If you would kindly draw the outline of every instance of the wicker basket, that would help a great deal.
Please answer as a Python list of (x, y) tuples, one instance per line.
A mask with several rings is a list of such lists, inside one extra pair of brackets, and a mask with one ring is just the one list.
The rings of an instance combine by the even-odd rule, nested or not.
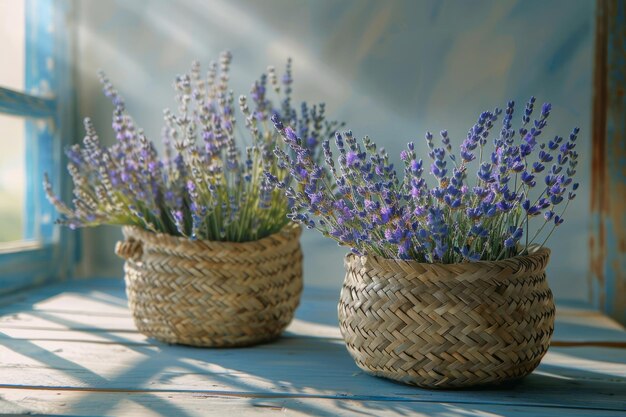
[(302, 255), (299, 242), (300, 227), (290, 224), (278, 233), (257, 241), (241, 243), (208, 241), (202, 240), (194, 241), (163, 234), (156, 234), (134, 227), (124, 227), (123, 232), (126, 240), (117, 244), (115, 252), (126, 260), (124, 268), (127, 294), (131, 311), (138, 330), (146, 335), (165, 342), (210, 347), (245, 346), (276, 339), (290, 322), (299, 303), (302, 287)]
[(391, 260), (370, 256), (347, 255), (345, 259), (346, 275), (338, 308), (340, 328), (349, 352), (360, 368), (371, 374), (427, 388), (457, 388), (505, 382), (526, 376), (535, 369), (548, 349), (554, 326), (555, 310), (552, 293), (548, 286), (544, 271), (549, 259), (550, 249), (543, 248), (527, 256), (520, 256), (501, 261), (452, 264), (425, 264), (412, 261)]

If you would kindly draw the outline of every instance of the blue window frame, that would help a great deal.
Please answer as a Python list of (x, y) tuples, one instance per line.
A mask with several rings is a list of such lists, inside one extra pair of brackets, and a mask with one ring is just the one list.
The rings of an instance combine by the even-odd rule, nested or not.
[(23, 241), (0, 247), (0, 294), (24, 287), (64, 278), (70, 275), (76, 259), (76, 235), (54, 225), (56, 214), (51, 204), (46, 200), (42, 185), (44, 171), (49, 174), (54, 184), (61, 186), (61, 193), (67, 196), (67, 185), (63, 175), (64, 165), (63, 149), (73, 137), (75, 111), (73, 101), (71, 41), (72, 16), (69, 0), (25, 0), (25, 78), (24, 93), (0, 87), (0, 113), (23, 117), (25, 121), (25, 180), (26, 184)]

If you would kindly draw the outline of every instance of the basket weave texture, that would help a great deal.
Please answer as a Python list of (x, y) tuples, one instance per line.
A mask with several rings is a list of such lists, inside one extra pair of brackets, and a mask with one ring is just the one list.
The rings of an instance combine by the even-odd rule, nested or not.
[(299, 243), (300, 227), (290, 223), (278, 233), (256, 241), (240, 243), (199, 240), (193, 241), (183, 238), (149, 232), (136, 227), (123, 227), (125, 241), (116, 244), (116, 253), (126, 260), (124, 268), (127, 296), (135, 324), (141, 333), (164, 342), (209, 347), (243, 346), (265, 342), (277, 338), (291, 321), (302, 293), (302, 254)]
[(345, 258), (346, 274), (338, 308), (340, 328), (349, 352), (360, 368), (371, 374), (427, 388), (457, 388), (506, 382), (526, 376), (535, 369), (548, 349), (554, 326), (555, 310), (552, 293), (548, 286), (544, 272), (549, 259), (550, 249), (543, 248), (527, 256), (519, 256), (500, 261), (451, 264), (430, 264), (349, 254)]

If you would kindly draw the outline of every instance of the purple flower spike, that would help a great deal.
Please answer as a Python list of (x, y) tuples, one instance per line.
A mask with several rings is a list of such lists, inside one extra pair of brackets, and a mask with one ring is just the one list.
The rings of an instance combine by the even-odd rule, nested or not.
[(388, 207), (382, 207), (380, 211), (381, 220), (383, 224), (385, 224), (389, 222), (391, 214), (392, 214), (392, 209)]
[(298, 138), (294, 130), (290, 127), (286, 127), (284, 130), (285, 139), (290, 142), (296, 144), (298, 143)]
[(346, 162), (347, 166), (351, 166), (355, 165), (358, 161), (358, 156), (355, 152), (351, 151), (349, 151), (346, 155)]
[(277, 130), (282, 131), (284, 128), (284, 126), (278, 114), (273, 114), (271, 118), (271, 120)]

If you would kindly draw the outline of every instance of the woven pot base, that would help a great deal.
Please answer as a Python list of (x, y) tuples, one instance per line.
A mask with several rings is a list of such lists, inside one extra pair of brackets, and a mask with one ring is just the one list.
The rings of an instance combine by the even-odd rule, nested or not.
[(486, 261), (448, 265), (423, 263), (349, 254), (345, 259), (346, 274), (338, 308), (340, 328), (349, 352), (361, 369), (373, 375), (427, 388), (459, 388), (511, 381), (528, 375), (537, 367), (548, 348), (554, 326), (555, 310), (552, 293), (548, 286), (544, 271), (549, 259), (550, 250), (543, 248), (531, 254), (493, 262)]
[(115, 253), (126, 259), (124, 270), (129, 306), (138, 330), (145, 335), (169, 343), (211, 347), (246, 346), (276, 339), (291, 321), (302, 291), (302, 255), (299, 242), (300, 227), (290, 224), (278, 233), (257, 241), (241, 243), (204, 241), (194, 241), (163, 234), (156, 234), (134, 227), (124, 227), (123, 232), (126, 240), (117, 244)]

